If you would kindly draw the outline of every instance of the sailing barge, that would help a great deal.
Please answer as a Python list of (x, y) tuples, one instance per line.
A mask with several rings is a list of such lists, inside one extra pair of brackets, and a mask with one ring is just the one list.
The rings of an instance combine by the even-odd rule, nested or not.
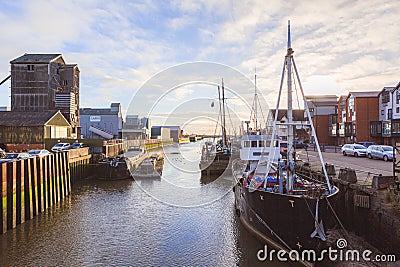
[[(201, 172), (201, 178), (203, 183), (211, 182), (223, 174), (231, 174), (231, 162), (232, 150), (229, 144), (226, 132), (225, 115), (225, 93), (223, 79), (222, 81), (221, 91), (220, 90), (220, 86), (218, 86), (218, 94), (221, 123), (222, 138), (216, 143), (209, 142), (205, 142), (204, 146), (203, 146), (201, 159), (199, 165)], [(222, 90), (222, 98), (221, 96), (221, 92)]]
[[(272, 132), (269, 138), (269, 149), (260, 149), (265, 143), (260, 144), (259, 137), (250, 137), (242, 140), (242, 146), (240, 155), (241, 161), (233, 164), (235, 207), (242, 223), (252, 233), (277, 248), (288, 252), (294, 250), (300, 251), (313, 249), (316, 253), (326, 246), (327, 235), (325, 231), (333, 225), (334, 218), (332, 210), (339, 191), (337, 187), (331, 186), (325, 167), (308, 107), (305, 107), (311, 131), (315, 141), (324, 175), (325, 181), (316, 181), (295, 172), (297, 168), (295, 159), (294, 134), (295, 124), (293, 122), (292, 87), (292, 70), (294, 69), (301, 92), (304, 101), (304, 94), (293, 57), (293, 51), (291, 47), (290, 30), (290, 22), (288, 28), (288, 38), (287, 53), (285, 57), (281, 81)], [(285, 73), (286, 69), (287, 75), (288, 123), (277, 122), (277, 117)], [(287, 127), (288, 153), (285, 161), (278, 155), (280, 138), (276, 136), (277, 125)], [(251, 157), (258, 152), (259, 158)], [(245, 142), (254, 142), (250, 146)], [(308, 266), (310, 262), (302, 262)]]

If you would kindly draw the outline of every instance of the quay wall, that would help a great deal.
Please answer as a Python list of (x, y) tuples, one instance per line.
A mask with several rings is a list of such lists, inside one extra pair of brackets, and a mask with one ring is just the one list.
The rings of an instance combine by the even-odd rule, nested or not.
[(335, 211), (343, 224), (347, 231), (353, 232), (367, 240), (369, 243), (378, 248), (383, 252), (389, 254), (396, 254), (396, 258), (400, 259), (400, 196), (389, 190), (379, 190), (352, 183), (334, 178), (333, 182), (340, 190), (338, 198), (335, 207)]
[(45, 212), (48, 208), (67, 197), (71, 192), (71, 181), (85, 177), (90, 158), (90, 155), (76, 157), (70, 158), (68, 152), (62, 152), (39, 158), (30, 158), (16, 161), (0, 163), (0, 194), (1, 198), (0, 205), (0, 234), (5, 233), (7, 230), (12, 229), (39, 214)]

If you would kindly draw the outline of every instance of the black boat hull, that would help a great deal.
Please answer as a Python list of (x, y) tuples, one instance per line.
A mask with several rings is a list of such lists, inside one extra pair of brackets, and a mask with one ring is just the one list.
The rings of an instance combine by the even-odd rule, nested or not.
[(122, 161), (119, 161), (117, 165), (113, 164), (109, 164), (111, 163), (107, 161), (101, 162), (96, 163), (98, 164), (91, 164), (91, 173), (93, 173), (98, 179), (109, 180), (115, 180), (132, 179), (131, 173), (130, 173), (127, 165), (125, 161), (121, 160)]
[(218, 153), (211, 157), (205, 157), (200, 161), (199, 166), (202, 176), (208, 176), (217, 178), (223, 174), (225, 171), (225, 174), (231, 173), (231, 158), (232, 154), (228, 153)]
[[(288, 251), (293, 250), (301, 251), (306, 249), (309, 250), (320, 251), (326, 247), (326, 242), (317, 237), (311, 238), (311, 235), (316, 228), (315, 223), (316, 206), (317, 200), (299, 196), (284, 195), (271, 192), (257, 191), (249, 192), (248, 188), (239, 183), (234, 186), (235, 198), (235, 206), (240, 218), (247, 227), (257, 236), (269, 241), (274, 247)], [(334, 225), (334, 216), (329, 205), (333, 207), (337, 197), (337, 192), (325, 198), (319, 200), (318, 216), (319, 220), (322, 220), (325, 231)]]

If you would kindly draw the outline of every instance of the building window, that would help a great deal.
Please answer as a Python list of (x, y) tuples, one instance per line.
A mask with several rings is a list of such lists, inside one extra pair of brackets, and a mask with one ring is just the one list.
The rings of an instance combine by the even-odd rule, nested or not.
[(34, 71), (34, 65), (27, 65), (28, 72), (29, 71)]
[(399, 135), (400, 133), (400, 121), (396, 120), (392, 121), (392, 134), (397, 135)]
[(381, 114), (383, 117), (384, 113), (384, 110), (381, 110)]
[(391, 122), (383, 122), (382, 125), (382, 134), (386, 136), (390, 136), (391, 130)]
[(399, 113), (400, 112), (400, 108), (398, 107), (396, 107), (396, 113)]
[(63, 85), (68, 85), (68, 80), (63, 80)]
[(387, 119), (390, 120), (392, 119), (392, 109), (388, 109)]
[(350, 114), (351, 114), (351, 111), (354, 110), (355, 107), (354, 102), (354, 97), (352, 96), (351, 95), (348, 99), (348, 108), (347, 113)]
[(382, 103), (383, 104), (388, 103), (390, 100), (390, 92), (388, 91), (384, 91), (382, 94), (382, 99), (381, 97)]
[(244, 147), (250, 147), (250, 141), (244, 141)]

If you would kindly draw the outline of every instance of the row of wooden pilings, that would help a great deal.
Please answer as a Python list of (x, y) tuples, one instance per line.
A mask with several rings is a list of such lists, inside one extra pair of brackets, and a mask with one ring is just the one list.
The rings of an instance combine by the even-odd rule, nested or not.
[(0, 194), (1, 198), (0, 205), (0, 233), (4, 233), (9, 229), (15, 228), (19, 224), (31, 219), (40, 213), (44, 212), (53, 205), (68, 196), (71, 192), (71, 181), (84, 177), (89, 161), (90, 155), (82, 158), (69, 159), (67, 151), (43, 157), (32, 158), (10, 162), (0, 163)]

